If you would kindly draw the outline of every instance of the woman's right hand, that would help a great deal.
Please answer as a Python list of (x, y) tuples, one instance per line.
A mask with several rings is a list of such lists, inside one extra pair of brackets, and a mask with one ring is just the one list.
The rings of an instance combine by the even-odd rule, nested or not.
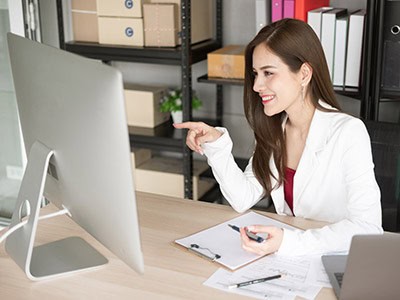
[(222, 134), (222, 133), (215, 128), (210, 126), (203, 122), (184, 122), (182, 123), (174, 123), (173, 126), (178, 129), (188, 129), (188, 131), (186, 139), (186, 143), (189, 148), (194, 151), (202, 155), (203, 155), (203, 151), (201, 147), (202, 144), (208, 142), (212, 142), (218, 139)]

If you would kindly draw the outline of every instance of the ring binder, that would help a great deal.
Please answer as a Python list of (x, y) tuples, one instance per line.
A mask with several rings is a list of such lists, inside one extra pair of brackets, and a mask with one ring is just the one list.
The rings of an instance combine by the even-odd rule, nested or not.
[[(192, 252), (204, 258), (209, 260), (214, 261), (222, 257), (220, 255), (213, 252), (208, 248), (203, 248), (196, 244), (190, 244), (190, 245), (187, 249)], [(204, 250), (208, 251), (211, 255), (211, 256), (208, 255), (200, 251), (200, 250)]]

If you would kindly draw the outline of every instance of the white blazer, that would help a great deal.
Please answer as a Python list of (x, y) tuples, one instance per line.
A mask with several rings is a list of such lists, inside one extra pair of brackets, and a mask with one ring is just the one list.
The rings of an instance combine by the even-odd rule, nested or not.
[[(314, 114), (304, 149), (294, 178), (293, 195), (294, 213), (296, 217), (325, 221), (332, 224), (319, 229), (289, 231), (285, 229), (282, 243), (277, 253), (291, 255), (320, 254), (335, 251), (348, 251), (352, 236), (356, 234), (379, 234), (383, 232), (381, 225), (381, 214), (380, 191), (375, 179), (370, 140), (368, 133), (362, 121), (344, 113), (336, 112), (324, 112), (317, 109)], [(243, 212), (258, 202), (263, 196), (263, 188), (256, 178), (252, 170), (252, 157), (243, 173), (235, 163), (231, 153), (233, 144), (228, 132), (225, 128), (218, 128), (223, 134), (218, 140), (202, 145), (205, 155), (224, 196), (236, 211)], [(284, 198), (283, 186), (278, 186), (270, 193), (278, 214), (287, 215), (293, 215)], [(272, 158), (270, 162), (272, 172), (277, 175), (277, 170)], [(325, 102), (320, 104), (329, 107)]]

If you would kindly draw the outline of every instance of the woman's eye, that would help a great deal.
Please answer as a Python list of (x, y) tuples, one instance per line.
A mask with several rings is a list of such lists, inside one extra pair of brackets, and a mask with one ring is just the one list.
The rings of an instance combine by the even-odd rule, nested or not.
[(273, 74), (271, 72), (265, 71), (264, 74), (264, 76), (268, 77), (269, 76)]

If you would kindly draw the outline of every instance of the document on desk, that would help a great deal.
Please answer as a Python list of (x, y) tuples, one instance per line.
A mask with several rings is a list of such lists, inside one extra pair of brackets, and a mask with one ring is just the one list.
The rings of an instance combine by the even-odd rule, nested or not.
[(228, 226), (229, 224), (241, 227), (258, 224), (274, 226), (295, 230), (295, 228), (284, 223), (275, 220), (266, 216), (253, 212), (249, 212), (238, 217), (212, 227), (184, 238), (174, 241), (178, 244), (199, 255), (221, 264), (231, 270), (235, 270), (245, 265), (258, 259), (262, 256), (247, 252), (241, 246), (240, 234)]
[[(204, 285), (233, 293), (236, 293), (260, 299), (294, 299), (298, 296), (308, 299), (314, 299), (317, 295), (322, 287), (330, 287), (329, 281), (327, 276), (323, 269), (320, 256), (316, 256), (290, 257), (273, 254), (262, 258), (251, 264), (233, 272), (220, 268), (204, 283)], [(277, 275), (278, 274), (282, 275), (281, 278), (237, 288), (228, 288), (230, 285), (251, 280)]]

